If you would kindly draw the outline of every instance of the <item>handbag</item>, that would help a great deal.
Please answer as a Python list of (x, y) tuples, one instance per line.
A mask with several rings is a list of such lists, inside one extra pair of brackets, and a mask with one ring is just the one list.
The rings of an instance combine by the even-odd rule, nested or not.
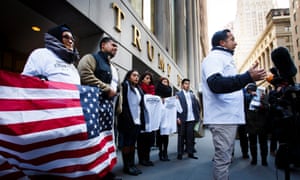
[(194, 134), (195, 138), (201, 138), (205, 136), (205, 130), (203, 124), (203, 122), (201, 121), (199, 121), (195, 124), (194, 129)]

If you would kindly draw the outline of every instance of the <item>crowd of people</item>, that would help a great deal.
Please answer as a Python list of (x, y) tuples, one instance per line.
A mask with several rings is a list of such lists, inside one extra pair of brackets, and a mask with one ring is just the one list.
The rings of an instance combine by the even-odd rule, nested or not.
[[(243, 159), (249, 159), (249, 148), (251, 156), (251, 165), (257, 165), (258, 143), (260, 148), (261, 162), (262, 166), (268, 166), (267, 158), (269, 150), (271, 154), (275, 156), (276, 166), (279, 167), (281, 163), (288, 168), (289, 164), (299, 165), (299, 141), (295, 140), (299, 137), (299, 125), (296, 119), (299, 117), (296, 105), (298, 101), (299, 90), (295, 88), (294, 77), (297, 71), (287, 48), (283, 47), (277, 47), (271, 53), (271, 59), (275, 67), (271, 68), (269, 72), (259, 66), (259, 62), (255, 61), (248, 71), (242, 74), (238, 74), (233, 57), (235, 47), (237, 46), (234, 36), (230, 30), (226, 29), (215, 32), (212, 38), (212, 49), (208, 56), (204, 58), (201, 65), (202, 73), (204, 122), (211, 131), (215, 150), (215, 154), (213, 160), (213, 178), (217, 180), (225, 180), (229, 179), (229, 169), (234, 153), (234, 144), (237, 134), (240, 140), (240, 145)], [(293, 96), (284, 94), (290, 86)], [(257, 84), (263, 84), (265, 79), (268, 84), (268, 89)], [(268, 139), (271, 135), (270, 150), (268, 147)], [(291, 153), (296, 153), (288, 156), (287, 147)], [(284, 149), (280, 146), (285, 143)], [(278, 154), (282, 154), (280, 159)]]
[[(116, 55), (118, 47), (117, 43), (112, 37), (106, 37), (102, 38), (99, 44), (99, 52), (87, 54), (80, 58), (77, 50), (75, 47), (75, 40), (71, 28), (64, 24), (48, 30), (45, 34), (45, 48), (40, 48), (35, 50), (31, 53), (23, 70), (22, 74), (37, 77), (44, 80), (70, 83), (78, 85), (85, 85), (98, 87), (101, 91), (99, 108), (101, 109), (99, 121), (105, 121), (112, 122), (105, 129), (117, 132), (115, 139), (116, 145), (120, 150), (122, 154), (123, 164), (123, 172), (132, 175), (137, 175), (143, 172), (137, 168), (135, 161), (135, 149), (137, 149), (137, 156), (140, 164), (144, 166), (155, 166), (150, 157), (150, 151), (153, 146), (157, 146), (159, 150), (158, 154), (160, 161), (169, 161), (168, 154), (169, 135), (175, 133), (180, 128), (178, 142), (178, 159), (182, 159), (185, 150), (190, 158), (198, 159), (193, 155), (195, 142), (193, 131), (195, 123), (200, 120), (200, 106), (196, 97), (189, 88), (189, 79), (182, 80), (182, 91), (175, 94), (167, 77), (160, 77), (156, 84), (153, 79), (153, 74), (147, 71), (141, 74), (136, 70), (129, 70), (125, 76), (123, 81), (120, 80), (118, 71), (111, 59)], [(117, 177), (110, 171), (103, 179), (122, 179)]]
[[(203, 107), (201, 107), (198, 98), (190, 89), (190, 79), (184, 78), (181, 83), (181, 90), (175, 93), (167, 77), (160, 77), (158, 82), (154, 82), (153, 74), (149, 72), (140, 72), (134, 69), (129, 70), (122, 81), (114, 64), (111, 60), (117, 53), (118, 44), (112, 37), (105, 37), (101, 39), (98, 52), (84, 55), (80, 60), (79, 54), (75, 47), (75, 41), (71, 28), (66, 25), (60, 25), (49, 30), (45, 35), (45, 47), (33, 51), (29, 57), (22, 74), (39, 77), (46, 80), (93, 86), (100, 88), (102, 92), (100, 108), (104, 109), (105, 119), (116, 124), (117, 136), (115, 141), (122, 154), (123, 168), (124, 173), (136, 176), (143, 172), (136, 166), (135, 158), (136, 148), (139, 164), (146, 166), (155, 166), (150, 157), (151, 148), (155, 145), (159, 148), (158, 156), (160, 161), (169, 161), (168, 153), (169, 135), (178, 132), (177, 153), (177, 159), (181, 161), (185, 153), (192, 159), (199, 159), (194, 155), (195, 149), (195, 141), (194, 130), (195, 124), (201, 120), (200, 111), (204, 112), (203, 121), (212, 133), (212, 138), (215, 151), (213, 159), (213, 177), (217, 180), (227, 180), (229, 176), (229, 170), (234, 150), (234, 144), (237, 132), (239, 136), (243, 158), (249, 159), (248, 149), (250, 146), (251, 162), (252, 166), (257, 164), (257, 138), (259, 142), (260, 152), (263, 166), (267, 166), (268, 144), (268, 134), (272, 133), (271, 153), (276, 153), (276, 142), (277, 136), (275, 128), (267, 128), (270, 124), (272, 111), (272, 95), (276, 89), (268, 94), (266, 90), (256, 86), (256, 82), (266, 78), (267, 72), (259, 67), (257, 61), (244, 74), (238, 74), (234, 64), (233, 53), (237, 44), (231, 31), (227, 29), (216, 32), (212, 38), (212, 50), (202, 62), (201, 67), (201, 72), (203, 95)], [(112, 173), (108, 173), (103, 179), (120, 179)], [(278, 89), (278, 84), (273, 80), (270, 84)], [(113, 123), (106, 129), (115, 131)], [(79, 63), (75, 67), (75, 61)], [(117, 121), (113, 120), (115, 115)]]

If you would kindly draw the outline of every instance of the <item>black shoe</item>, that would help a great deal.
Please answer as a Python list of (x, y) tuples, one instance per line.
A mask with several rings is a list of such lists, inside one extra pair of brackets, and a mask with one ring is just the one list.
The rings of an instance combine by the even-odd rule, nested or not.
[(197, 159), (199, 158), (193, 155), (194, 154), (189, 154), (188, 157), (193, 159)]
[(106, 180), (122, 180), (122, 178), (117, 176), (113, 173), (111, 172), (109, 172), (101, 179)]
[(249, 155), (247, 154), (243, 154), (243, 159), (249, 159)]
[(154, 163), (153, 162), (149, 160), (150, 161), (146, 161), (146, 163), (150, 166), (154, 166)]
[(138, 163), (144, 166), (154, 166), (153, 162), (151, 161), (149, 161), (143, 160)]
[(169, 160), (168, 156), (166, 152), (163, 152), (160, 157), (160, 160), (163, 161), (170, 161), (170, 158)]
[(130, 175), (138, 176), (137, 175), (141, 173), (138, 173), (137, 169), (133, 167), (127, 167), (129, 168), (125, 168), (124, 167), (123, 172)]
[(253, 159), (252, 158), (251, 165), (257, 165), (257, 160)]
[(177, 158), (178, 160), (182, 160), (182, 155), (178, 155)]
[(135, 166), (133, 166), (133, 167), (138, 174), (142, 174), (142, 171)]
[(264, 166), (268, 166), (268, 164), (266, 160), (262, 160), (262, 165)]
[(162, 162), (164, 159), (162, 153), (163, 152), (159, 152), (158, 156), (159, 154), (159, 158)]
[(164, 155), (163, 161), (170, 161), (170, 160), (167, 155), (165, 157)]

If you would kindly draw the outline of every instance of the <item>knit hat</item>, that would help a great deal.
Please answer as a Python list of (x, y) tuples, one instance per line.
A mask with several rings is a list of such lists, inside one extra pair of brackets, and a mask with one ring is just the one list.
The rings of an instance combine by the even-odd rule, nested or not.
[(62, 42), (62, 33), (66, 31), (70, 32), (72, 33), (71, 29), (65, 24), (61, 25), (60, 25), (56, 27), (52, 28), (48, 30), (48, 34), (49, 34), (55, 37), (61, 42)]

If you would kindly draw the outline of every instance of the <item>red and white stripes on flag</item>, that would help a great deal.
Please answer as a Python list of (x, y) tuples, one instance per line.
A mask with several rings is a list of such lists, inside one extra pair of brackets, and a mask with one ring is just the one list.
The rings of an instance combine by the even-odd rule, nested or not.
[(108, 128), (101, 128), (105, 123), (99, 122), (99, 89), (94, 87), (84, 86), (79, 86), (65, 83), (44, 81), (36, 78), (0, 70), (0, 179), (17, 179), (23, 177), (30, 177), (38, 175), (43, 175), (56, 176), (56, 178), (69, 179), (73, 178), (86, 179), (96, 179), (102, 177), (113, 168), (117, 161), (115, 144), (114, 143), (112, 130), (104, 130)]

